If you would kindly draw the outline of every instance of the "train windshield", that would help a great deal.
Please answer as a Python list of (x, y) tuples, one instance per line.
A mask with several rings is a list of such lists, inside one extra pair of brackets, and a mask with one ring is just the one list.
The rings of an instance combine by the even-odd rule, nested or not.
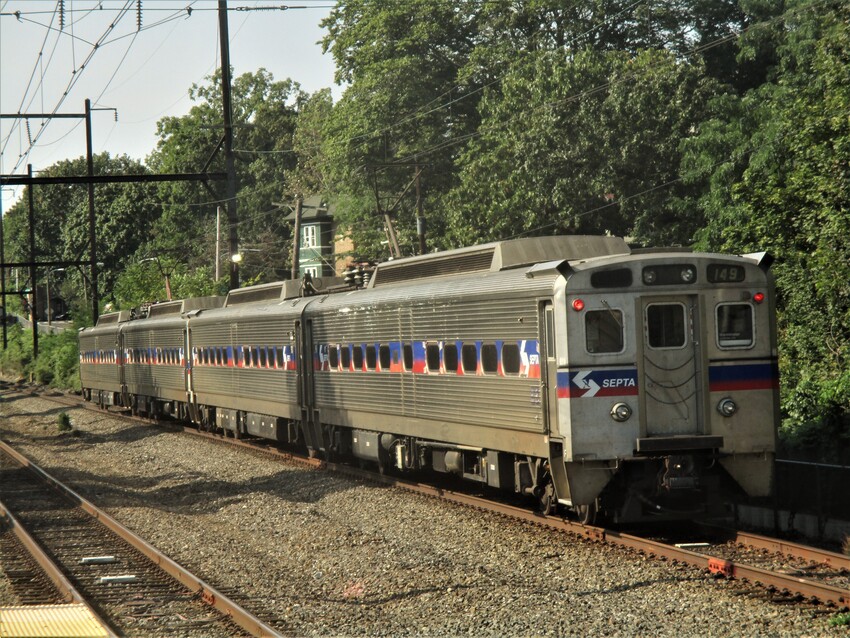
[(646, 324), (648, 332), (648, 343), (651, 348), (656, 349), (683, 348), (686, 343), (686, 310), (684, 305), (680, 303), (656, 303), (648, 306), (646, 310)]
[(585, 318), (586, 347), (588, 352), (593, 354), (604, 353), (618, 353), (623, 351), (624, 344), (623, 316), (621, 310), (610, 309), (586, 311)]
[(739, 348), (753, 346), (754, 340), (753, 307), (749, 304), (733, 303), (719, 304), (716, 309), (717, 343), (720, 348)]

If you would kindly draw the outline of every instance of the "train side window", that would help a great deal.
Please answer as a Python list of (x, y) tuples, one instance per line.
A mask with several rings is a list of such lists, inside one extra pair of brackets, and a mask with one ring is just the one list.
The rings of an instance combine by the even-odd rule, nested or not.
[(375, 370), (377, 366), (377, 354), (376, 349), (374, 345), (368, 345), (366, 348), (366, 366), (368, 370)]
[(482, 369), (485, 374), (498, 374), (498, 366), (499, 354), (495, 344), (489, 343), (484, 343), (481, 348), (481, 359)]
[(379, 346), (379, 358), (380, 366), (382, 371), (389, 371), (391, 366), (391, 354), (389, 345), (383, 344)]
[(345, 370), (349, 370), (351, 365), (351, 348), (347, 345), (340, 346), (341, 364)]
[(256, 347), (252, 347), (252, 351), (253, 367), (259, 367), (259, 349)]
[(406, 342), (403, 346), (403, 357), (404, 369), (407, 371), (412, 371), (414, 366), (413, 346)]
[(585, 332), (587, 352), (592, 354), (613, 353), (623, 352), (624, 346), (623, 314), (620, 310), (607, 308), (603, 310), (590, 310), (585, 313)]
[(684, 305), (679, 303), (664, 303), (647, 305), (646, 312), (646, 325), (649, 347), (656, 349), (664, 349), (683, 348), (686, 343), (686, 310)]
[(717, 344), (719, 348), (750, 348), (754, 343), (754, 331), (753, 308), (750, 304), (732, 303), (723, 303), (716, 306), (716, 330)]
[(260, 366), (264, 368), (267, 367), (267, 357), (266, 348), (261, 346), (259, 354), (260, 358)]
[(473, 343), (474, 344), (463, 344), (461, 351), (461, 358), (463, 371), (468, 374), (473, 374), (477, 373), (478, 359), (477, 345)]
[(242, 360), (243, 366), (250, 366), (250, 348), (247, 346), (242, 346)]
[(355, 370), (360, 371), (363, 369), (364, 356), (363, 355), (363, 346), (355, 344), (353, 347), (353, 363)]
[(521, 365), (521, 359), (518, 345), (515, 343), (507, 343), (503, 345), (502, 352), (502, 370), (505, 375), (515, 375), (519, 374)]
[(337, 370), (339, 366), (339, 347), (336, 345), (330, 345), (328, 355), (329, 365), (332, 370)]
[(426, 361), (429, 372), (433, 374), (439, 373), (440, 367), (440, 351), (438, 343), (426, 343)]
[(458, 369), (458, 351), (456, 343), (445, 343), (443, 349), (443, 360), (446, 373), (456, 374)]

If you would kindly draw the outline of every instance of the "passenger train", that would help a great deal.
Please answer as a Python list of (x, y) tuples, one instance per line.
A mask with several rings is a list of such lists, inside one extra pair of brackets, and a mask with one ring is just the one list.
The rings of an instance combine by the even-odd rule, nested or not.
[(156, 418), (165, 414), (237, 436), (254, 436), (300, 446), (313, 455), (361, 460), (385, 470), (448, 473), (495, 488), (532, 496), (543, 511), (571, 510), (588, 523), (600, 512), (613, 522), (701, 518), (719, 514), (734, 497), (767, 495), (771, 492), (778, 411), (778, 382), (773, 280), (767, 254), (737, 256), (674, 250), (632, 250), (620, 237), (560, 236), (505, 241), (378, 264), (367, 282), (348, 286), (342, 281), (288, 281), (234, 290), (225, 297), (196, 298), (156, 304), (138, 319), (128, 310), (102, 315), (96, 326), (79, 331), (80, 369), (84, 397), (102, 406), (121, 406)]

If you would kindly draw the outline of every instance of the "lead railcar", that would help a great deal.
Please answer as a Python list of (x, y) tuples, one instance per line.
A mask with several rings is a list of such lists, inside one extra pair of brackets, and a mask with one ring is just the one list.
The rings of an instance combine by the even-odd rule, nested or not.
[(702, 516), (718, 511), (731, 494), (767, 495), (771, 487), (777, 411), (777, 383), (772, 281), (766, 258), (683, 252), (632, 252), (622, 240), (609, 237), (551, 237), (503, 242), (381, 264), (365, 288), (303, 297), (304, 288), (281, 286), (280, 296), (238, 291), (257, 302), (188, 313), (187, 338), (192, 356), (188, 366), (186, 412), (208, 425), (304, 445), (315, 454), (351, 456), (388, 468), (448, 472), (498, 488), (534, 495), (547, 510), (561, 503), (589, 520), (599, 509), (615, 520)]

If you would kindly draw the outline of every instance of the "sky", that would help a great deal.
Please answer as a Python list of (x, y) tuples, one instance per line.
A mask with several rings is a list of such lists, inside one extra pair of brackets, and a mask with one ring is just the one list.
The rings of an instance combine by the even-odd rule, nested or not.
[[(84, 113), (86, 97), (92, 101), (93, 153), (125, 154), (141, 161), (156, 147), (156, 122), (163, 117), (185, 115), (193, 105), (187, 94), (192, 84), (201, 84), (219, 65), (218, 0), (0, 0), (0, 112), (4, 114), (25, 113)], [(265, 67), (277, 81), (291, 78), (309, 93), (331, 86), (336, 100), (342, 92), (333, 82), (334, 62), (318, 43), (325, 33), (318, 23), (330, 13), (334, 0), (295, 0), (288, 5), (284, 0), (227, 0), (231, 61), (234, 77)], [(85, 125), (83, 119), (30, 119), (28, 128), (24, 120), (0, 119), (0, 174), (27, 174), (27, 165), (32, 164), (34, 174), (62, 160), (86, 155)], [(2, 187), (2, 210), (6, 211), (23, 192), (23, 187)], [(65, 5), (61, 24), (59, 6)], [(141, 30), (137, 28), (141, 3)]]

